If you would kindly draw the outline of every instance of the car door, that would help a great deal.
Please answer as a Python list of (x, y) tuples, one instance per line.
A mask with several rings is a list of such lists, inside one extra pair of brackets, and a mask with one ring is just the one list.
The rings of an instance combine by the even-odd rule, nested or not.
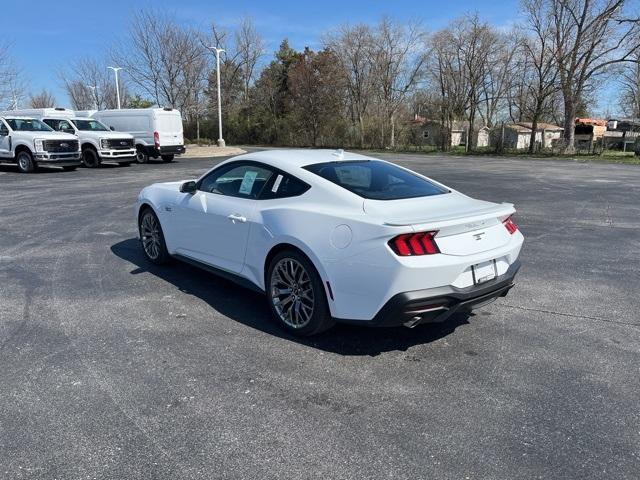
[(3, 121), (0, 121), (0, 157), (6, 158), (11, 156), (11, 143), (10, 132), (8, 128)]
[(234, 273), (239, 273), (243, 267), (250, 226), (254, 218), (257, 200), (262, 190), (273, 174), (269, 168), (253, 162), (233, 162), (215, 170), (198, 182), (195, 194), (186, 194), (179, 200), (173, 215), (175, 229), (179, 232), (176, 236), (176, 252), (186, 256)]

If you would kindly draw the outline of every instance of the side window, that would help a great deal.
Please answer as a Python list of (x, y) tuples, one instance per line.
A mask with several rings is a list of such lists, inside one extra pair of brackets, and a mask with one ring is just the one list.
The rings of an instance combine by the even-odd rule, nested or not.
[(0, 136), (7, 136), (9, 133), (9, 131), (7, 127), (4, 123), (0, 121)]
[(255, 199), (259, 197), (263, 189), (272, 177), (274, 173), (270, 170), (253, 164), (230, 165), (226, 168), (215, 171), (201, 181), (198, 189), (205, 192), (250, 199)]
[(310, 187), (310, 186), (294, 177), (283, 173), (276, 173), (267, 186), (263, 190), (260, 199), (271, 199), (292, 197), (301, 195), (307, 191)]
[(58, 131), (59, 130), (59, 126), (60, 120), (50, 119), (43, 119), (43, 122), (46, 124), (54, 130)]

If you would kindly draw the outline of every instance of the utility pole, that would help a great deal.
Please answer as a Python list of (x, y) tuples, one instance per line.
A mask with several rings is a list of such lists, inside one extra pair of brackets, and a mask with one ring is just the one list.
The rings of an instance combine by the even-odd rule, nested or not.
[(113, 67), (109, 66), (108, 68), (113, 70), (115, 73), (116, 92), (117, 98), (117, 108), (121, 110), (120, 94), (119, 90), (118, 71), (122, 69), (122, 67)]
[(221, 93), (220, 70), (220, 53), (226, 50), (216, 47), (208, 46), (204, 46), (209, 50), (215, 52), (216, 58), (217, 89), (218, 116), (218, 123), (219, 137), (217, 142), (219, 147), (225, 147), (225, 142), (222, 133), (222, 124), (221, 101)]

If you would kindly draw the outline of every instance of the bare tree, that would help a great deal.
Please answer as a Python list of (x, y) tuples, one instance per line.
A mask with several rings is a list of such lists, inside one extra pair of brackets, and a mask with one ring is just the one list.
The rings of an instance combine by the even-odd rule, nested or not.
[(381, 146), (385, 146), (385, 125), (390, 125), (390, 147), (395, 147), (395, 114), (410, 92), (414, 89), (422, 74), (425, 57), (423, 48), (425, 36), (421, 25), (417, 23), (411, 23), (406, 26), (395, 22), (388, 18), (383, 18), (376, 28), (373, 38), (373, 63), (376, 92), (380, 103), (379, 107), (382, 114), (381, 123)]
[(640, 118), (640, 50), (634, 54), (635, 62), (626, 64), (620, 76), (620, 84), (621, 88), (620, 97), (620, 106), (623, 113), (629, 117)]
[(363, 149), (365, 142), (365, 118), (368, 113), (375, 81), (373, 59), (373, 51), (374, 45), (373, 36), (369, 26), (362, 24), (352, 26), (348, 25), (342, 26), (324, 38), (325, 47), (331, 50), (340, 67), (338, 72), (347, 88), (349, 104), (352, 117), (358, 126), (359, 146)]
[(238, 62), (242, 71), (242, 75), (244, 90), (244, 101), (247, 102), (249, 97), (249, 90), (255, 79), (257, 66), (260, 59), (264, 54), (264, 43), (261, 36), (256, 30), (250, 17), (244, 17), (241, 21), (235, 32), (235, 49), (237, 53)]
[(436, 109), (439, 111), (440, 123), (442, 127), (440, 135), (441, 146), (442, 150), (449, 150), (451, 146), (451, 133), (454, 121), (463, 118), (465, 113), (467, 92), (468, 91), (467, 78), (464, 72), (464, 63), (457, 45), (458, 41), (452, 28), (446, 28), (432, 35), (430, 43), (431, 48), (429, 57), (428, 69), (430, 81), (433, 85), (433, 89), (438, 92)]
[(529, 98), (527, 113), (532, 125), (531, 137), (529, 144), (529, 153), (533, 153), (535, 148), (535, 141), (538, 124), (550, 97), (558, 91), (558, 77), (559, 73), (554, 48), (553, 22), (552, 17), (539, 15), (537, 13), (543, 10), (545, 0), (522, 0), (522, 7), (527, 15), (527, 27), (530, 33), (529, 37), (522, 39), (522, 49), (527, 60), (526, 80), (525, 78), (526, 92)]
[(55, 98), (51, 92), (45, 89), (40, 92), (29, 97), (29, 104), (30, 108), (50, 108), (55, 107), (56, 102)]
[[(100, 110), (117, 108), (117, 97), (113, 72), (107, 68), (108, 64), (89, 57), (83, 57), (59, 70), (58, 75), (74, 109), (83, 110), (96, 109)], [(120, 76), (119, 83), (121, 103), (127, 105), (129, 98), (129, 90), (124, 79)]]
[(564, 129), (565, 153), (574, 153), (575, 118), (580, 103), (603, 75), (607, 74), (613, 65), (628, 62), (634, 62), (634, 55), (640, 48), (637, 35), (639, 25), (638, 20), (626, 16), (626, 0), (545, 0), (540, 3), (540, 9), (525, 11), (531, 23), (544, 24), (544, 17), (550, 18), (554, 52), (564, 104)]
[(19, 67), (10, 53), (10, 44), (0, 44), (0, 104), (4, 108), (8, 108), (13, 109), (18, 108), (19, 104), (25, 100), (27, 89), (27, 82), (22, 71)]
[(202, 76), (207, 64), (205, 53), (197, 33), (182, 27), (166, 16), (154, 11), (143, 11), (135, 15), (131, 23), (127, 39), (117, 46), (112, 55), (119, 66), (123, 67), (131, 81), (159, 105), (165, 105), (187, 111), (194, 100), (196, 91), (200, 86)]

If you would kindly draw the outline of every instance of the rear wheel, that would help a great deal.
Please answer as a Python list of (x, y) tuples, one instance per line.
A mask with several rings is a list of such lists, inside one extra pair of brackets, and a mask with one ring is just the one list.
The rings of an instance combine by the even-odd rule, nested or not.
[(266, 289), (270, 307), (279, 324), (294, 335), (305, 336), (314, 335), (326, 330), (334, 324), (330, 314), (322, 281), (312, 263), (302, 254), (294, 250), (286, 250), (275, 255), (270, 263), (266, 277)]
[(168, 155), (162, 155), (161, 157), (163, 161), (163, 162), (168, 163), (173, 161), (174, 159), (174, 155), (172, 154)]
[(18, 167), (19, 171), (23, 173), (30, 173), (34, 172), (37, 168), (37, 164), (33, 158), (32, 154), (27, 151), (22, 151), (17, 154), (16, 160)]
[(156, 215), (150, 208), (146, 208), (140, 216), (139, 221), (139, 232), (142, 245), (145, 255), (152, 263), (160, 265), (166, 263), (170, 258), (166, 245), (162, 229), (159, 221)]
[(100, 160), (97, 154), (97, 152), (92, 149), (88, 148), (83, 151), (83, 155), (82, 162), (85, 167), (92, 168), (97, 168), (100, 164)]
[(141, 164), (143, 164), (148, 163), (149, 159), (149, 157), (142, 147), (138, 147), (136, 155), (136, 161)]

